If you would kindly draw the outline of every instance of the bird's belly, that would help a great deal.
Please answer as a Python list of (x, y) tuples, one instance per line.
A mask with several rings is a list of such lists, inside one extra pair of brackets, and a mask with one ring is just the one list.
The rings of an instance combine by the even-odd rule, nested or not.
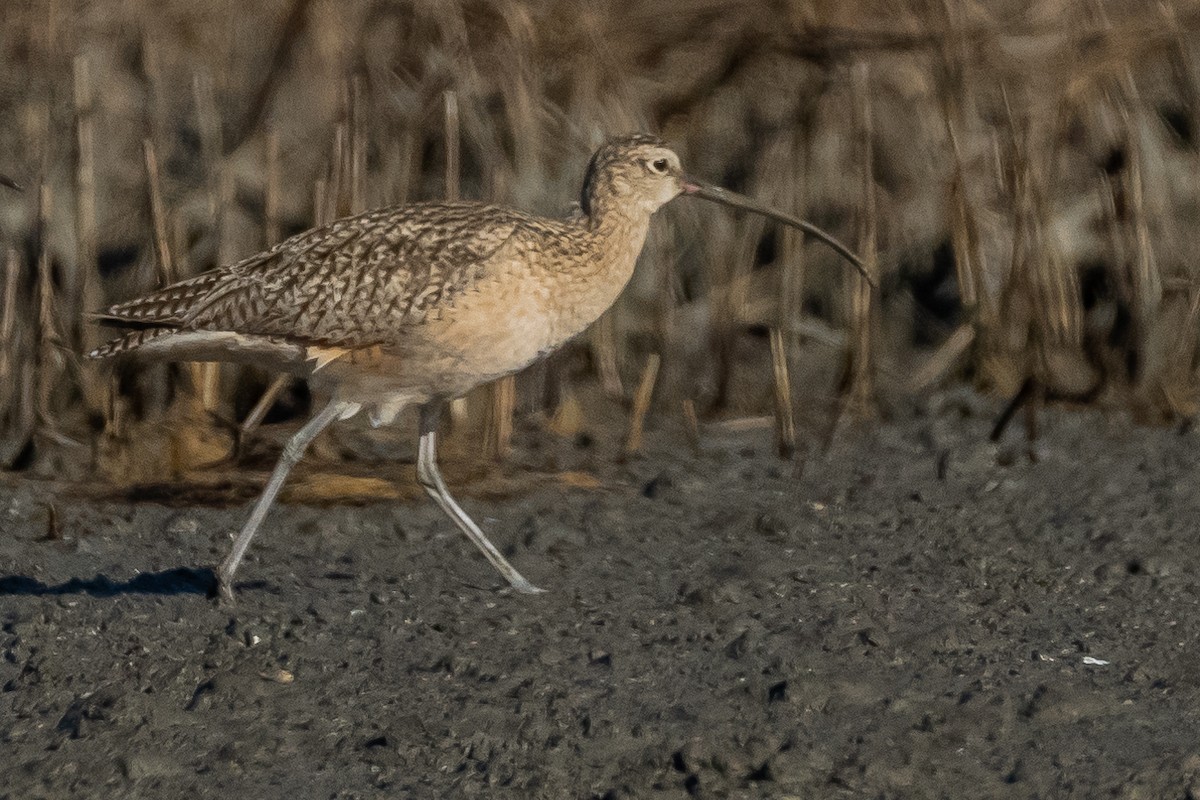
[(464, 296), (454, 306), (443, 309), (438, 315), (404, 327), (389, 346), (353, 352), (337, 358), (318, 371), (314, 378), (329, 382), (344, 399), (380, 408), (460, 396), (481, 384), (515, 372), (545, 356), (590, 325), (610, 305), (623, 285), (600, 285), (584, 291), (568, 291), (526, 273), (511, 282), (496, 281)]
[(519, 370), (556, 348), (576, 332), (563, 330), (561, 317), (538, 298), (514, 298), (498, 308), (462, 308), (446, 315), (419, 332), (420, 346), (413, 348), (421, 351), (431, 371), (439, 373), (450, 383), (463, 387), (459, 393), (476, 385)]
[(399, 401), (422, 403), (434, 398), (452, 398), (463, 394), (478, 385), (519, 370), (551, 351), (577, 330), (563, 336), (556, 320), (536, 303), (515, 303), (502, 311), (483, 313), (482, 309), (456, 309), (461, 313), (447, 314), (440, 319), (428, 319), (407, 329), (391, 346), (346, 352), (316, 371), (312, 380), (326, 385), (347, 400), (372, 405)]

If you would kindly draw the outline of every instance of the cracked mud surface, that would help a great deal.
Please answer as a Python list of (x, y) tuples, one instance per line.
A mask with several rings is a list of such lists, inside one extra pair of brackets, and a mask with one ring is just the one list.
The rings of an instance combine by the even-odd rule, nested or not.
[(1195, 437), (1090, 413), (1050, 413), (1036, 465), (985, 442), (995, 404), (961, 394), (928, 411), (839, 436), (828, 454), (809, 457), (801, 477), (772, 455), (767, 431), (708, 437), (699, 456), (669, 436), (653, 440), (646, 455), (622, 465), (600, 456), (583, 463), (569, 441), (542, 445), (560, 467), (592, 469), (598, 489), (549, 484), (502, 502), (465, 496), (464, 504), (523, 573), (550, 593), (515, 596), (432, 504), (384, 502), (355, 507), (283, 506), (269, 517), (243, 568), (236, 609), (219, 608), (206, 597), (210, 573), (248, 509), (120, 503), (70, 497), (40, 483), (0, 483), (0, 798), (127, 797), (478, 797), (597, 798), (748, 797), (1015, 798), (1200, 796), (1200, 559)]

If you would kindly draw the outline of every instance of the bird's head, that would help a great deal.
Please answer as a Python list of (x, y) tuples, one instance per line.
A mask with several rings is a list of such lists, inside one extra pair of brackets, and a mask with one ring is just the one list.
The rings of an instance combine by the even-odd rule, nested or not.
[(684, 194), (764, 216), (790, 226), (825, 242), (861, 274), (870, 286), (877, 287), (876, 280), (858, 256), (830, 234), (808, 222), (730, 191), (683, 176), (679, 157), (656, 137), (644, 133), (612, 137), (593, 154), (584, 180), (580, 208), (592, 225), (609, 218), (647, 221), (653, 212), (679, 195)]
[(581, 198), (581, 210), (593, 219), (614, 212), (632, 216), (648, 215), (683, 192), (684, 181), (679, 157), (656, 137), (644, 133), (612, 137), (596, 151), (589, 164), (584, 181)]

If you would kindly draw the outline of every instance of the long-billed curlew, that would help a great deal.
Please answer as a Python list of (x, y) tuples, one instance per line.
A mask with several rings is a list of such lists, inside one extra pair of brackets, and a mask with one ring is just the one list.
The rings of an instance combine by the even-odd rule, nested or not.
[(105, 358), (133, 351), (166, 359), (241, 361), (299, 373), (330, 400), (287, 443), (271, 477), (218, 573), (221, 595), (231, 601), (233, 575), (288, 474), (315, 437), (330, 424), (366, 409), (374, 426), (389, 423), (409, 404), (420, 405), (417, 474), (423, 488), (518, 592), (541, 592), (510, 565), (448, 492), (436, 462), (436, 436), (443, 403), (487, 381), (516, 372), (581, 332), (611, 306), (630, 278), (655, 210), (681, 194), (691, 194), (765, 213), (820, 236), (862, 268), (843, 246), (799, 220), (757, 207), (742, 198), (684, 179), (678, 156), (652, 135), (631, 135), (611, 139), (594, 154), (585, 175), (579, 209), (565, 218), (542, 218), (505, 207), (469, 202), (425, 203), (368, 212), (302, 233), (232, 266), (218, 268), (108, 309), (100, 320), (140, 328), (94, 350), (88, 357)]

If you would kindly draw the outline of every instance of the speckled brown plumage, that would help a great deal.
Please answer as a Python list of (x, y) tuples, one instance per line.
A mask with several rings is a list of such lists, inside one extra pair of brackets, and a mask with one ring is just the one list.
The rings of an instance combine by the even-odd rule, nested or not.
[[(109, 308), (101, 317), (107, 321), (179, 334), (133, 332), (90, 353), (95, 359), (135, 351), (166, 358), (249, 360), (310, 375), (320, 368), (316, 386), (375, 409), (381, 422), (402, 404), (458, 395), (475, 385), (516, 370), (583, 330), (613, 302), (631, 275), (654, 209), (679, 193), (678, 159), (654, 137), (633, 136), (611, 141), (594, 155), (585, 178), (580, 208), (563, 218), (544, 218), (500, 206), (466, 202), (418, 204), (372, 211), (297, 235), (260, 254)], [(645, 159), (664, 152), (672, 167), (654, 175)], [(371, 347), (372, 356), (353, 357)]]
[(506, 561), (450, 496), (436, 467), (435, 443), (440, 404), (489, 380), (515, 372), (584, 330), (616, 300), (632, 273), (655, 210), (684, 191), (678, 157), (653, 136), (629, 136), (610, 140), (595, 153), (584, 180), (580, 208), (563, 218), (544, 218), (500, 206), (466, 202), (418, 204), (372, 211), (297, 235), (262, 253), (107, 309), (101, 320), (140, 328), (91, 352), (93, 359), (131, 353), (171, 359), (244, 361), (305, 374), (318, 392), (330, 395), (330, 403), (294, 435), (219, 575), (226, 595), (241, 557), (300, 452), (325, 426), (366, 409), (375, 425), (390, 422), (405, 405), (419, 404), (422, 408), (418, 472), (422, 485), (517, 590), (537, 591)]
[(190, 330), (228, 330), (252, 335), (281, 336), (308, 344), (355, 347), (385, 344), (395, 339), (404, 326), (421, 322), (427, 314), (450, 306), (486, 272), (489, 261), (520, 227), (537, 228), (537, 219), (514, 210), (473, 203), (429, 203), (372, 211), (297, 235), (263, 253), (108, 309), (105, 316), (113, 321)]
[[(407, 327), (455, 306), (456, 299), (507, 263), (500, 257), (506, 246), (552, 271), (575, 271), (581, 280), (594, 272), (607, 255), (596, 248), (617, 246), (614, 255), (626, 255), (612, 236), (598, 235), (604, 219), (622, 215), (622, 210), (608, 207), (619, 197), (612, 183), (620, 178), (608, 167), (631, 147), (662, 147), (656, 137), (635, 134), (599, 150), (591, 161), (583, 188), (580, 211), (561, 219), (541, 218), (509, 208), (470, 202), (426, 203), (375, 210), (299, 234), (255, 256), (110, 307), (99, 317), (110, 322), (183, 330), (235, 331), (243, 334), (282, 337), (298, 343), (351, 348), (394, 344)], [(96, 359), (137, 348), (140, 337), (132, 336), (124, 347), (106, 345), (88, 354)]]

